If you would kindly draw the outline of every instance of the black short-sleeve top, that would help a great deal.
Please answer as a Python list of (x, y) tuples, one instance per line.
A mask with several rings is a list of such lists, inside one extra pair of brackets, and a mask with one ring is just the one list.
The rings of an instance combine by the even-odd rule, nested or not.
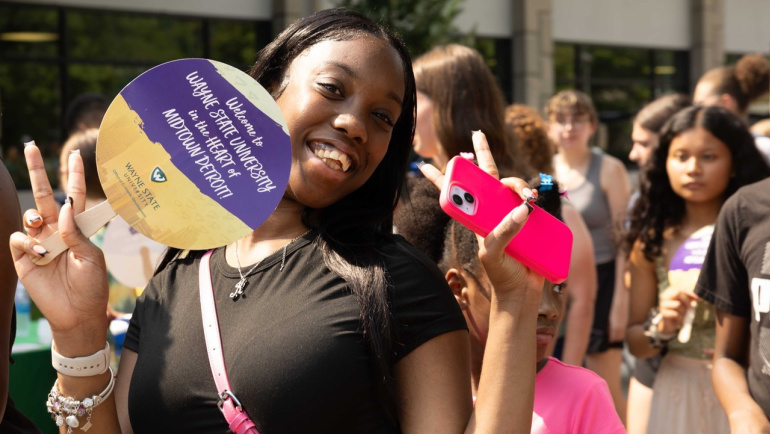
[(697, 295), (716, 306), (718, 310), (750, 320), (751, 335), (747, 381), (752, 397), (770, 418), (770, 178), (740, 189), (727, 200), (721, 209), (695, 291)]
[[(287, 247), (283, 270), (283, 250), (264, 259), (250, 277), (242, 297), (234, 301), (229, 297), (239, 279), (238, 270), (228, 265), (221, 247), (211, 257), (211, 271), (226, 367), (231, 387), (262, 434), (281, 433), (391, 433), (399, 431), (387, 417), (374, 390), (369, 349), (362, 332), (359, 304), (342, 278), (325, 266), (321, 250), (314, 241), (316, 233), (309, 233)], [(198, 290), (199, 258), (175, 260), (153, 279), (138, 300), (124, 345), (139, 354), (129, 389), (129, 414), (134, 431), (144, 433), (228, 433), (226, 422), (216, 406), (217, 390), (210, 370), (205, 347)], [(394, 363), (425, 342), (443, 333), (467, 328), (461, 312), (436, 265), (400, 238), (381, 247), (388, 279), (392, 285), (389, 294), (395, 333)]]

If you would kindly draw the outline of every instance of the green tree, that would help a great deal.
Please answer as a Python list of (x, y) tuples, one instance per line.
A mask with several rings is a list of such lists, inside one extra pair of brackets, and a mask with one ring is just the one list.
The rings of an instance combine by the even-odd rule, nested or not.
[(414, 58), (437, 45), (451, 43), (459, 43), (474, 46), (474, 35), (463, 35), (454, 24), (454, 20), (462, 11), (461, 4), (466, 0), (338, 0), (338, 5), (359, 11), (377, 21), (385, 24), (396, 30), (403, 38)]

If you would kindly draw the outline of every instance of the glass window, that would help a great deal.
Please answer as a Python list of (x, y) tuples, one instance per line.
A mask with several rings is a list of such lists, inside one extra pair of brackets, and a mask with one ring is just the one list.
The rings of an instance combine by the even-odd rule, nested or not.
[(20, 189), (29, 187), (21, 151), (22, 142), (34, 138), (51, 164), (47, 165), (55, 185), (60, 145), (64, 139), (63, 116), (67, 106), (78, 94), (98, 91), (110, 100), (128, 83), (150, 67), (171, 60), (190, 57), (207, 57), (219, 60), (245, 70), (253, 63), (256, 52), (270, 41), (272, 29), (270, 23), (238, 20), (222, 20), (97, 10), (0, 3), (0, 102), (2, 106), (0, 124), (0, 142), (6, 163)]
[(496, 77), (507, 103), (510, 103), (513, 99), (513, 85), (512, 78), (513, 74), (512, 55), (512, 43), (511, 39), (501, 38), (485, 38), (477, 37), (475, 47), (483, 56), (486, 63)]
[(15, 5), (6, 5), (0, 4), (0, 57), (7, 58), (19, 57), (28, 58), (53, 58), (57, 56), (59, 39), (59, 14), (55, 8), (35, 7), (23, 7)]
[(617, 80), (640, 79), (645, 79), (649, 77), (651, 64), (650, 59), (650, 50), (627, 48), (593, 47), (589, 46), (584, 48), (581, 56), (580, 56), (582, 72), (589, 75), (592, 79), (603, 78)]
[(688, 53), (683, 51), (657, 50), (637, 48), (597, 46), (556, 43), (554, 47), (554, 64), (556, 76), (556, 92), (567, 89), (578, 89), (585, 92), (591, 96), (597, 109), (602, 127), (602, 133), (595, 141), (609, 153), (626, 160), (631, 145), (630, 136), (632, 120), (638, 110), (648, 102), (662, 95), (675, 92), (688, 92), (689, 78), (689, 60)]
[(12, 174), (18, 188), (30, 188), (23, 159), (20, 152), (24, 142), (34, 139), (40, 145), (43, 156), (55, 163), (49, 168), (49, 175), (56, 179), (57, 164), (55, 162), (58, 155), (61, 124), (61, 109), (62, 103), (58, 70), (55, 65), (32, 62), (0, 64), (0, 98), (2, 102), (2, 141), (5, 155), (20, 156), (21, 169), (15, 167)]
[(111, 98), (118, 94), (127, 84), (146, 70), (146, 67), (132, 66), (106, 65), (92, 64), (70, 63), (68, 70), (68, 94), (66, 100), (71, 101), (74, 97), (83, 93), (92, 92), (97, 92)]
[(741, 53), (727, 53), (725, 56), (724, 65), (735, 65), (740, 59), (745, 54)]
[(576, 77), (575, 70), (575, 45), (556, 43), (554, 46), (554, 64), (556, 81), (558, 86), (563, 83), (568, 83), (573, 86)]
[(202, 21), (198, 19), (93, 11), (76, 10), (67, 12), (67, 28), (68, 56), (77, 59), (89, 59), (110, 60), (120, 62), (139, 62), (155, 64), (186, 57), (203, 57)]
[(592, 98), (599, 114), (600, 122), (607, 128), (606, 143), (599, 143), (600, 146), (606, 146), (606, 152), (625, 160), (632, 144), (631, 139), (632, 122), (636, 112), (652, 99), (652, 88), (647, 84), (632, 84), (623, 86), (619, 85), (593, 85), (592, 90)]
[(655, 97), (670, 93), (677, 92), (688, 93), (689, 71), (689, 59), (687, 53), (682, 51), (657, 50), (653, 52), (654, 54), (654, 64), (653, 69), (655, 77)]
[(210, 22), (210, 58), (230, 65), (242, 70), (247, 70), (253, 65), (257, 51), (269, 42), (271, 27), (268, 23), (259, 23), (240, 21), (215, 20)]

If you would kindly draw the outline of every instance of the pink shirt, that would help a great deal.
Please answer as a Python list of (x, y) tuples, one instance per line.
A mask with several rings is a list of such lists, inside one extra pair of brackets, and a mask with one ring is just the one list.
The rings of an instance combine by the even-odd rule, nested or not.
[(568, 434), (589, 433), (593, 434), (610, 433), (627, 433), (617, 414), (607, 385), (604, 380), (590, 370), (565, 364), (555, 358), (549, 358), (543, 369), (537, 373), (535, 391), (533, 416), (531, 434)]

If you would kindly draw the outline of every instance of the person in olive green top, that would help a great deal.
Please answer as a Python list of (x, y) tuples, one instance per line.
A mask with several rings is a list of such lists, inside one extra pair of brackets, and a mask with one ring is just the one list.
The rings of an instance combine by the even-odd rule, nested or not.
[[(668, 269), (676, 250), (695, 232), (714, 223), (725, 200), (740, 187), (767, 177), (770, 171), (753, 143), (753, 138), (740, 119), (725, 109), (694, 107), (679, 112), (663, 127), (659, 145), (642, 173), (640, 184), (640, 196), (632, 211), (630, 228), (626, 240), (630, 248), (631, 298), (627, 338), (630, 351), (638, 358), (646, 358), (665, 353), (655, 380), (647, 433), (723, 433), (729, 430), (727, 419), (718, 402), (711, 383), (711, 360), (715, 339), (715, 307), (694, 295), (694, 286), (686, 288), (669, 281)], [(689, 339), (679, 335), (690, 309), (695, 309)]]

